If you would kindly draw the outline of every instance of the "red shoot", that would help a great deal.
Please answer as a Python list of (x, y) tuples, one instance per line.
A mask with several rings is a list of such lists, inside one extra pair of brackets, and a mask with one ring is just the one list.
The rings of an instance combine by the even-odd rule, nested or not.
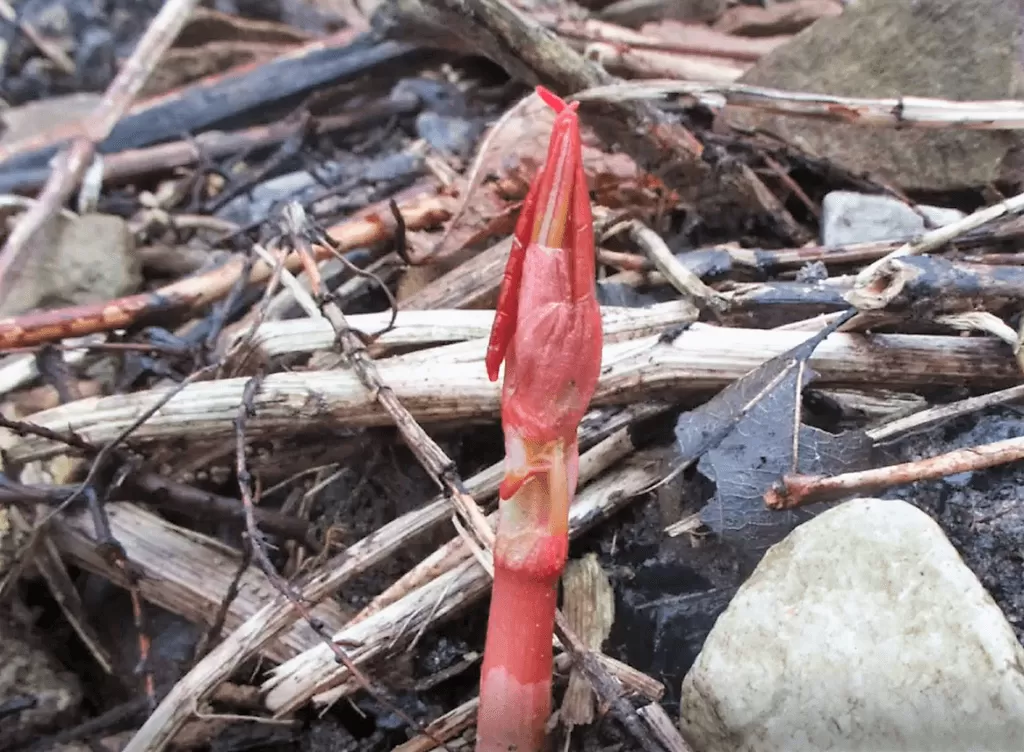
[(489, 378), (497, 381), (502, 360), (505, 366), (502, 394), (502, 420), (506, 450), (506, 473), (500, 488), (500, 512), (494, 554), (495, 574), (482, 672), (477, 734), (477, 752), (540, 751), (551, 710), (552, 638), (558, 583), (568, 553), (568, 511), (577, 487), (579, 458), (577, 428), (595, 391), (600, 370), (602, 347), (601, 317), (595, 291), (595, 255), (591, 209), (582, 160), (577, 103), (568, 104), (541, 86), (536, 92), (556, 113), (545, 164), (533, 181), (519, 217), (502, 285), (486, 358)]

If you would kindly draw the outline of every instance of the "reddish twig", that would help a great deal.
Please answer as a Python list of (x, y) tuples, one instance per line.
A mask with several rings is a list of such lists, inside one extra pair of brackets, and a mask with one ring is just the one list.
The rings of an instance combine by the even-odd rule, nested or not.
[(1024, 459), (1024, 436), (998, 442), (958, 450), (926, 459), (834, 476), (788, 475), (765, 494), (765, 503), (770, 508), (780, 510), (847, 497), (855, 494), (875, 492), (893, 486), (939, 478), (964, 472), (980, 470)]
[(107, 90), (97, 108), (82, 125), (81, 132), (58, 157), (56, 164), (38, 200), (18, 222), (0, 253), (0, 299), (6, 298), (11, 292), (27, 262), (37, 235), (76, 189), (93, 159), (97, 144), (106, 138), (142, 88), (165, 51), (174, 41), (199, 0), (168, 0), (152, 22), (133, 52)]
[[(0, 320), (0, 351), (33, 346), (46, 342), (139, 325), (154, 316), (197, 311), (226, 295), (243, 274), (248, 262), (242, 255), (232, 258), (223, 265), (204, 274), (186, 278), (153, 291), (96, 304), (43, 311)], [(368, 211), (360, 217), (338, 224), (327, 231), (335, 247), (344, 250), (380, 243), (391, 239), (395, 224), (386, 205), (379, 210)], [(448, 219), (450, 203), (442, 197), (425, 196), (402, 208), (402, 216), (405, 226), (412, 230), (429, 229)], [(274, 266), (257, 260), (249, 273), (248, 285), (264, 283), (272, 276)], [(298, 255), (288, 255), (283, 268), (296, 272), (303, 264)], [(318, 261), (329, 257), (335, 252), (322, 245), (315, 245), (312, 252)]]

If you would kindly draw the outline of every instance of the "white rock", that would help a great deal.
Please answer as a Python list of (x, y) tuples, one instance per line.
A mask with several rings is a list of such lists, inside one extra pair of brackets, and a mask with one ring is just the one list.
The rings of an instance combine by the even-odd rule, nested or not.
[(694, 748), (703, 752), (831, 750), (874, 752), (945, 750), (998, 752), (1024, 749), (1024, 652), (999, 609), (932, 519), (911, 505), (895, 500), (859, 499), (839, 505), (801, 526), (770, 550), (718, 620), (698, 658), (682, 683), (681, 731)]
[[(825, 196), (822, 203), (821, 241), (824, 246), (833, 246), (866, 242), (907, 240), (925, 231), (926, 227), (922, 218), (905, 204), (889, 196), (863, 194), (846, 191), (832, 191)], [(935, 226), (943, 226), (964, 217), (964, 213), (954, 209), (920, 205), (921, 210)]]

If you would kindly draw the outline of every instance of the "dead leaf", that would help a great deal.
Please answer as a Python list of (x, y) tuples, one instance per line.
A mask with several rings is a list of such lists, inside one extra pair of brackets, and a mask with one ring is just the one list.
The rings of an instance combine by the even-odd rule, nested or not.
[[(468, 177), (457, 187), (460, 207), (444, 235), (433, 250), (432, 258), (440, 258), (488, 238), (511, 233), (521, 201), (526, 196), (530, 184), (545, 160), (555, 113), (535, 95), (531, 94), (512, 107), (485, 135)], [(597, 204), (615, 209), (640, 206), (654, 208), (664, 187), (659, 180), (641, 171), (630, 157), (621, 153), (609, 154), (600, 148), (600, 141), (590, 129), (583, 125), (581, 132), (584, 167), (589, 186)]]
[[(701, 521), (722, 537), (740, 543), (743, 550), (760, 553), (805, 520), (823, 510), (824, 504), (783, 514), (765, 508), (762, 495), (784, 473), (794, 471), (827, 474), (852, 470), (867, 462), (873, 442), (860, 430), (836, 435), (799, 423), (799, 393), (817, 376), (806, 364), (818, 345), (852, 315), (851, 311), (791, 350), (772, 359), (729, 386), (704, 405), (681, 416), (676, 425), (677, 451), (683, 465), (699, 459), (698, 470), (716, 484), (715, 497), (699, 512)], [(794, 431), (797, 438), (794, 459)]]

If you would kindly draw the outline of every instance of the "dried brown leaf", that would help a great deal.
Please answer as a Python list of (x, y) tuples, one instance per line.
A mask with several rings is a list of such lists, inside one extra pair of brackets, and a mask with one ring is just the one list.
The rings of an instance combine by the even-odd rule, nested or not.
[[(485, 135), (468, 176), (456, 186), (460, 206), (442, 238), (433, 249), (432, 259), (440, 259), (465, 247), (512, 232), (521, 201), (525, 196), (531, 182), (544, 162), (555, 113), (532, 93), (512, 107)], [(640, 206), (654, 207), (665, 188), (659, 180), (640, 171), (635, 162), (625, 154), (604, 152), (593, 132), (584, 125), (581, 129), (584, 167), (589, 186), (598, 204), (615, 209)]]

